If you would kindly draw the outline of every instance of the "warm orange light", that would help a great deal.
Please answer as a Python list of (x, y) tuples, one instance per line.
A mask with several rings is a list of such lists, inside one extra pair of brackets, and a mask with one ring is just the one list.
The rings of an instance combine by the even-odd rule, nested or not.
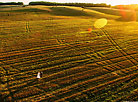
[(124, 20), (125, 18), (126, 20), (126, 11), (124, 11), (124, 9), (122, 5), (118, 5), (119, 10), (120, 8), (120, 13)]
[(120, 10), (120, 14), (124, 20), (129, 20), (136, 21), (137, 19), (135, 8), (136, 7), (128, 6), (119, 5), (118, 7)]
[(91, 32), (92, 30), (92, 28), (88, 28), (88, 31)]

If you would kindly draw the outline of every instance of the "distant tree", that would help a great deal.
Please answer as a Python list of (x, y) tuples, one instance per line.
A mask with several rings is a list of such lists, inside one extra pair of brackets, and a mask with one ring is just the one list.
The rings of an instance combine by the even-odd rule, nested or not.
[(6, 3), (0, 2), (0, 5), (23, 5), (23, 2), (8, 2)]
[(99, 4), (87, 3), (63, 3), (49, 2), (40, 1), (38, 2), (30, 2), (29, 5), (40, 5), (53, 6), (70, 6), (83, 7), (109, 7), (111, 6), (104, 3)]
[(16, 4), (20, 5), (24, 5), (23, 2), (19, 2)]

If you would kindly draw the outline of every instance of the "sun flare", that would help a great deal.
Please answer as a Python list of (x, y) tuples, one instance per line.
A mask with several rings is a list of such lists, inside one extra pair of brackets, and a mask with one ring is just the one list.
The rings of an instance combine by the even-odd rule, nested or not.
[(100, 28), (104, 27), (107, 23), (107, 19), (103, 18), (101, 18), (102, 19), (98, 19), (96, 22), (95, 20), (94, 27), (96, 28)]

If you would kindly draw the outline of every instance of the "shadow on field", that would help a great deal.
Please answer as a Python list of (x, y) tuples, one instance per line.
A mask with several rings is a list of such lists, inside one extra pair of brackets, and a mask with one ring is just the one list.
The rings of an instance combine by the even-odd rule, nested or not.
[(60, 7), (52, 7), (50, 8), (51, 10), (50, 14), (60, 16), (90, 16), (90, 15), (83, 11), (79, 10), (71, 9), (72, 8)]
[(0, 102), (4, 102), (4, 99), (0, 93)]
[(20, 9), (14, 10), (10, 10), (10, 12), (39, 12), (46, 13), (47, 11), (46, 10), (42, 10), (37, 8), (28, 8), (26, 9)]
[(7, 6), (3, 5), (5, 6), (0, 6), (0, 8), (7, 8), (18, 7), (18, 5), (16, 6), (10, 5), (12, 6)]
[[(46, 7), (48, 6), (44, 7), (39, 7), (39, 6), (36, 8), (37, 7), (25, 8), (26, 9), (22, 8), (14, 10), (7, 10), (6, 12), (12, 12), (19, 13), (24, 12), (25, 14), (36, 13), (39, 15), (39, 14), (43, 14), (55, 16), (72, 16), (77, 17), (81, 16), (95, 18), (102, 18), (113, 19), (117, 21), (122, 21), (126, 22), (131, 21), (137, 21), (137, 15), (136, 17), (137, 13), (136, 15), (137, 12), (133, 12), (130, 10), (121, 10), (112, 8), (98, 7), (88, 7), (84, 8), (78, 7), (66, 7), (60, 6)], [(6, 11), (0, 11), (0, 12), (4, 12)], [(11, 15), (15, 14), (14, 13), (12, 14)]]
[(7, 11), (9, 12), (34, 12), (46, 14), (49, 14), (57, 16), (90, 16), (90, 15), (83, 11), (79, 10), (72, 9), (63, 7), (50, 7), (50, 9), (49, 7), (50, 11), (48, 10), (44, 10), (40, 8), (41, 9), (37, 8), (30, 8), (24, 9), (12, 10)]
[[(32, 13), (30, 12), (34, 13), (32, 12), (39, 14), (49, 14), (55, 16), (75, 16), (73, 17), (77, 16), (76, 17), (81, 16), (90, 17), (97, 18), (101, 18), (101, 17), (106, 15), (98, 14), (100, 13), (86, 11), (85, 9), (81, 8), (77, 7), (79, 8), (72, 9), (74, 8), (63, 7), (59, 7), (53, 6), (55, 7), (51, 7), (41, 8), (42, 7), (38, 8), (28, 8), (24, 9), (10, 10), (6, 11), (9, 12), (17, 12), (20, 13), (21, 12), (30, 13), (28, 12)], [(5, 11), (0, 11), (3, 12)]]

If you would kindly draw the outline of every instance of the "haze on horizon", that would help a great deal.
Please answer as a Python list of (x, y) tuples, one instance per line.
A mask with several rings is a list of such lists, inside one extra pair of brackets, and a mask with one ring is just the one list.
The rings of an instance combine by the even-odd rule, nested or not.
[(86, 1), (82, 0), (0, 0), (0, 2), (23, 2), (25, 4), (29, 4), (29, 2), (36, 1), (42, 1), (53, 2), (57, 2), (66, 3), (73, 2), (86, 3), (102, 3), (111, 4), (112, 6), (117, 5), (123, 5), (134, 4), (138, 4), (138, 0), (84, 0)]

